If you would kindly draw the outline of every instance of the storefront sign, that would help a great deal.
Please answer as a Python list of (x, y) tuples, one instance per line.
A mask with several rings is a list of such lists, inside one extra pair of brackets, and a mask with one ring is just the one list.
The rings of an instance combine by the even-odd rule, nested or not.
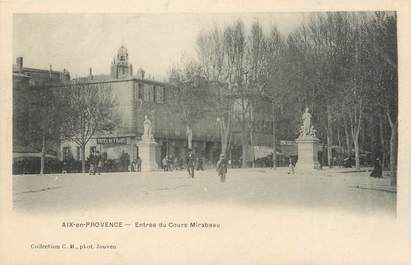
[(125, 137), (113, 137), (109, 138), (97, 138), (97, 144), (127, 144), (127, 138)]

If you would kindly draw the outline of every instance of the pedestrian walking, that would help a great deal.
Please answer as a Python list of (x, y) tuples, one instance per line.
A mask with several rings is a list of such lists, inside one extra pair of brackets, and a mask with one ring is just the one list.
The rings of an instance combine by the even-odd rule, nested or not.
[(62, 174), (66, 174), (67, 172), (67, 162), (65, 161), (63, 161), (62, 170)]
[(101, 158), (98, 162), (97, 167), (98, 175), (101, 175), (103, 165), (102, 162)]
[(221, 154), (219, 159), (217, 163), (217, 167), (216, 169), (221, 182), (225, 182), (226, 178), (227, 168), (227, 162), (225, 158), (224, 154)]
[(203, 161), (200, 155), (197, 160), (197, 171), (202, 170), (202, 171), (204, 170), (203, 165)]
[(102, 170), (103, 166), (103, 163), (102, 158), (99, 152), (98, 151), (97, 158), (97, 171), (98, 175), (101, 175)]
[(194, 166), (195, 160), (194, 155), (191, 149), (189, 149), (186, 160), (187, 166), (187, 170), (190, 177), (191, 175), (191, 178), (194, 178)]
[(168, 169), (169, 171), (173, 171), (174, 170), (174, 166), (175, 166), (173, 162), (174, 161), (172, 157), (170, 156), (168, 159)]
[(132, 162), (132, 172), (136, 172), (137, 163), (135, 158)]
[(95, 154), (96, 153), (92, 152), (89, 157), (89, 161), (90, 165), (89, 170), (89, 175), (95, 175), (96, 171), (95, 166), (96, 168), (95, 159)]
[(295, 174), (295, 166), (291, 157), (289, 159), (288, 174)]
[(137, 159), (136, 163), (137, 161), (137, 172), (141, 172), (141, 168), (142, 160), (138, 155)]
[(164, 172), (168, 171), (168, 160), (167, 156), (165, 156), (162, 161), (162, 164)]
[(183, 170), (184, 168), (184, 161), (182, 157), (179, 157), (178, 160), (178, 166), (180, 170)]
[(179, 159), (176, 157), (178, 156), (174, 157), (173, 164), (174, 165), (174, 169), (177, 170), (180, 168), (179, 165)]
[(378, 156), (374, 162), (374, 168), (370, 175), (372, 177), (378, 178), (382, 178), (382, 167), (380, 162), (380, 158), (379, 160)]

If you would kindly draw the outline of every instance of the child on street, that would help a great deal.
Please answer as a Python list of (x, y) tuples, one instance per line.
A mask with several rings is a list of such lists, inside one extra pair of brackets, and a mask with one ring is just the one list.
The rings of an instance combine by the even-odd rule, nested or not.
[(289, 167), (288, 174), (295, 174), (295, 167), (291, 157), (289, 159)]
[(227, 170), (227, 162), (224, 156), (224, 154), (221, 154), (220, 157), (219, 161), (217, 163), (217, 172), (221, 182), (225, 182)]

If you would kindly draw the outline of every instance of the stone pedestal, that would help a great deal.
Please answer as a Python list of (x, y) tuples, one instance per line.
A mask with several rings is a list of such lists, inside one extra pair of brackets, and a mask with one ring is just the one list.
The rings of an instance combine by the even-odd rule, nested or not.
[(138, 142), (137, 144), (139, 148), (139, 157), (141, 158), (142, 162), (141, 167), (141, 171), (153, 171), (158, 169), (158, 166), (156, 162), (156, 149), (157, 143), (152, 140), (152, 141), (143, 140), (143, 141)]
[(310, 136), (302, 136), (304, 137), (300, 137), (295, 141), (298, 145), (298, 161), (296, 165), (297, 169), (308, 170), (314, 169), (318, 169), (320, 168), (320, 164), (318, 161), (318, 154), (319, 142), (320, 142), (318, 138)]

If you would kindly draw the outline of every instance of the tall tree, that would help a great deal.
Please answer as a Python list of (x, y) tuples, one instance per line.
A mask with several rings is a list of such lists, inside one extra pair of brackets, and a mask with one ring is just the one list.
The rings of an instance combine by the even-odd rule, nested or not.
[(273, 158), (272, 156), (273, 169), (276, 169), (276, 156), (277, 152), (276, 148), (277, 142), (277, 135), (276, 133), (277, 129), (278, 111), (284, 101), (289, 95), (291, 91), (287, 90), (286, 79), (285, 75), (287, 67), (284, 67), (286, 63), (286, 46), (283, 39), (278, 30), (275, 26), (272, 26), (269, 35), (266, 39), (266, 41), (263, 58), (263, 69), (264, 73), (261, 78), (264, 86), (263, 89), (262, 94), (269, 97), (272, 102), (272, 114)]
[(370, 76), (371, 55), (369, 52), (369, 47), (371, 43), (366, 33), (367, 27), (367, 17), (363, 15), (350, 14), (349, 19), (351, 30), (350, 34), (348, 37), (351, 44), (349, 47), (352, 52), (352, 56), (350, 76), (346, 83), (345, 96), (346, 110), (349, 118), (352, 137), (352, 141), (354, 145), (355, 159), (356, 169), (360, 169), (360, 143), (359, 138), (363, 125), (364, 113), (365, 109), (369, 103), (369, 99), (368, 95), (373, 86), (369, 82), (371, 75)]
[(61, 85), (61, 82), (54, 82), (50, 80), (39, 80), (35, 81), (29, 77), (23, 75), (14, 77), (13, 110), (13, 140), (16, 145), (30, 148), (40, 152), (40, 175), (45, 173), (45, 159), (49, 150), (57, 149), (59, 144), (60, 130), (63, 121), (63, 117), (65, 106), (65, 102), (61, 100), (61, 95), (52, 89), (56, 85)]
[[(250, 32), (247, 37), (245, 60), (245, 69), (246, 73), (245, 84), (246, 97), (249, 102), (247, 120), (247, 127), (249, 136), (250, 144), (252, 147), (256, 145), (256, 135), (255, 128), (263, 117), (258, 117), (257, 111), (262, 104), (262, 95), (267, 84), (267, 72), (265, 68), (267, 66), (266, 62), (267, 58), (267, 46), (268, 42), (266, 36), (264, 36), (262, 27), (260, 23), (257, 21), (252, 24)], [(252, 166), (255, 167), (255, 157), (254, 150), (252, 150)]]
[(62, 95), (55, 90), (53, 85), (54, 84), (50, 83), (42, 86), (38, 91), (39, 107), (37, 112), (40, 128), (39, 132), (41, 133), (41, 159), (40, 174), (44, 173), (45, 162), (46, 154), (48, 149), (47, 146), (48, 142), (54, 142), (54, 144), (59, 145), (61, 131), (64, 121), (65, 110), (67, 110), (67, 104), (63, 99)]
[[(398, 97), (397, 40), (396, 14), (388, 12), (376, 12), (373, 17), (368, 26), (368, 35), (370, 42), (369, 48), (372, 55), (372, 73), (373, 75), (371, 79), (373, 83), (374, 92), (377, 97), (374, 102), (375, 109), (375, 113), (381, 113), (385, 116), (388, 123), (390, 135), (389, 146), (389, 166), (392, 185), (396, 185), (397, 169), (397, 151), (398, 145), (397, 141), (398, 127)], [(383, 125), (384, 118), (379, 115), (381, 143), (382, 147), (384, 146)]]
[(232, 74), (233, 69), (231, 67), (227, 67), (228, 63), (227, 50), (225, 44), (225, 39), (223, 31), (216, 26), (209, 31), (205, 31), (201, 32), (197, 39), (196, 46), (197, 54), (197, 58), (200, 64), (202, 75), (205, 79), (208, 85), (216, 104), (214, 105), (218, 124), (220, 132), (221, 144), (221, 153), (226, 155), (230, 147), (232, 132), (233, 96), (233, 89), (228, 81)]
[(333, 167), (333, 156), (332, 151), (334, 143), (334, 124), (338, 117), (339, 104), (338, 97), (339, 92), (343, 86), (344, 80), (344, 69), (346, 65), (348, 43), (347, 36), (349, 29), (348, 23), (343, 13), (338, 13), (331, 12), (324, 14), (316, 14), (311, 17), (308, 23), (309, 33), (308, 41), (313, 50), (312, 59), (316, 68), (315, 74), (316, 80), (316, 86), (313, 87), (313, 100), (319, 108), (317, 112), (326, 114), (321, 117), (325, 128), (327, 144), (327, 157), (329, 167)]
[(110, 132), (114, 129), (118, 119), (115, 109), (117, 105), (116, 101), (113, 97), (111, 87), (108, 83), (92, 83), (77, 81), (73, 81), (70, 85), (59, 88), (59, 93), (62, 93), (64, 98), (68, 105), (68, 109), (65, 114), (65, 119), (62, 133), (65, 138), (70, 140), (78, 145), (81, 150), (82, 168), (82, 172), (85, 173), (85, 158), (86, 160), (85, 150), (86, 146), (90, 139), (98, 133), (107, 131)]
[(243, 21), (238, 20), (231, 26), (227, 27), (224, 31), (224, 46), (227, 57), (226, 70), (229, 89), (233, 90), (234, 104), (233, 106), (234, 116), (239, 123), (240, 127), (240, 135), (242, 150), (242, 167), (247, 167), (248, 139), (249, 139), (248, 126), (247, 122), (250, 117), (249, 114), (249, 109), (251, 106), (251, 102), (248, 96), (247, 87), (245, 62), (246, 44), (246, 38)]
[(173, 98), (174, 108), (175, 111), (186, 126), (187, 134), (187, 140), (188, 148), (192, 148), (192, 134), (193, 126), (208, 115), (214, 104), (213, 98), (207, 83), (201, 76), (201, 69), (199, 65), (192, 61), (183, 63), (180, 67), (175, 67), (171, 69), (169, 79), (171, 84), (177, 87), (177, 93), (173, 94)]

